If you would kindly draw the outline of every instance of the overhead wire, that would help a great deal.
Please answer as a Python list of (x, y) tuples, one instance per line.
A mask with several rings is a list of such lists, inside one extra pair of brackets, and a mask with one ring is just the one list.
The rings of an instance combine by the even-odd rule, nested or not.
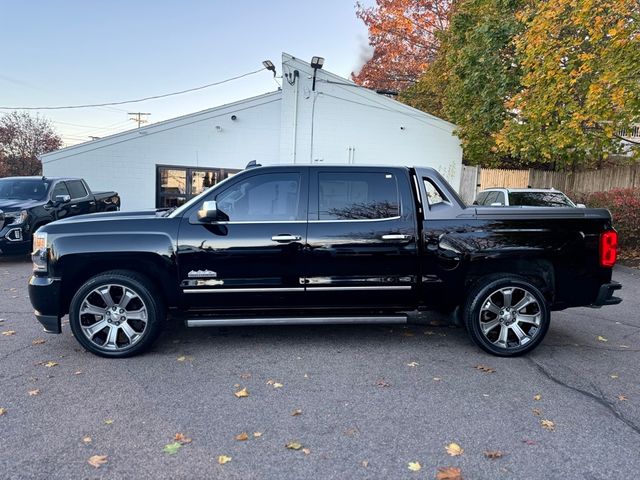
[(7, 110), (58, 110), (67, 109), (90, 108), (129, 104), (169, 97), (200, 90), (226, 83), (245, 77), (256, 74), (266, 69), (264, 67), (259, 69), (219, 81), (196, 87), (166, 94), (157, 95), (131, 100), (79, 105), (55, 106), (32, 107), (28, 106), (24, 107), (18, 107), (0, 106), (0, 109)]

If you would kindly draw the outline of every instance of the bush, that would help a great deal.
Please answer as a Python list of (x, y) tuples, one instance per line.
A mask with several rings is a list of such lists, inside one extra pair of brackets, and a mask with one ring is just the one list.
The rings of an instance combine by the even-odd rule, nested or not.
[(619, 244), (630, 249), (635, 249), (640, 248), (640, 189), (624, 188), (626, 189), (615, 189), (605, 192), (600, 192), (585, 194), (578, 194), (574, 196), (576, 202), (583, 203), (588, 207), (595, 208), (606, 208), (611, 212), (614, 226), (619, 234)]

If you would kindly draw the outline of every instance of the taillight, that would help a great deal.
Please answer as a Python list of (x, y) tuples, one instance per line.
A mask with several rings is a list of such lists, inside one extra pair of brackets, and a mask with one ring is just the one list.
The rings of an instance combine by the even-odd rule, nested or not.
[(600, 239), (599, 254), (600, 252), (600, 265), (604, 267), (613, 267), (616, 262), (617, 256), (618, 236), (616, 231), (612, 230), (608, 230), (601, 234)]

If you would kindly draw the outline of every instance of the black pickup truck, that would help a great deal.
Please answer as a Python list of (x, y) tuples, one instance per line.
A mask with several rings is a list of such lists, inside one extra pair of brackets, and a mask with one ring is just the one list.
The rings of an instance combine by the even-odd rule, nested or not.
[(47, 332), (61, 333), (61, 317), (68, 313), (70, 326), (77, 340), (90, 352), (107, 357), (126, 357), (150, 347), (168, 318), (184, 320), (189, 327), (270, 324), (396, 323), (419, 322), (430, 309), (450, 313), (467, 327), (472, 340), (487, 352), (507, 357), (529, 352), (541, 342), (549, 327), (551, 311), (573, 307), (617, 304), (622, 300), (612, 295), (622, 286), (611, 280), (618, 238), (608, 210), (565, 208), (489, 208), (467, 207), (437, 171), (425, 168), (290, 165), (247, 169), (220, 183), (175, 210), (108, 213), (57, 221), (40, 229), (34, 236), (34, 272), (29, 281), (29, 294), (36, 316)]
[(97, 212), (119, 211), (120, 199), (116, 192), (92, 192), (84, 180), (77, 178), (16, 177), (0, 178), (0, 253), (27, 253), (32, 245), (32, 234), (40, 227), (52, 221), (72, 216)]

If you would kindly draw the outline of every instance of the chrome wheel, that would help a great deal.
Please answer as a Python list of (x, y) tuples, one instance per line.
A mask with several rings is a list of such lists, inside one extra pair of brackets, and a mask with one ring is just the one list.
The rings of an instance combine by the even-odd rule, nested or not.
[(480, 330), (485, 338), (496, 347), (503, 349), (518, 349), (532, 342), (541, 331), (543, 311), (539, 302), (532, 293), (521, 287), (505, 287), (495, 291), (486, 297), (482, 303), (479, 315)]
[(78, 313), (81, 330), (86, 338), (96, 347), (100, 349), (113, 352), (127, 349), (134, 345), (141, 340), (147, 329), (148, 314), (147, 307), (139, 294), (129, 287), (119, 284), (106, 284), (98, 287), (90, 291), (83, 299)]

